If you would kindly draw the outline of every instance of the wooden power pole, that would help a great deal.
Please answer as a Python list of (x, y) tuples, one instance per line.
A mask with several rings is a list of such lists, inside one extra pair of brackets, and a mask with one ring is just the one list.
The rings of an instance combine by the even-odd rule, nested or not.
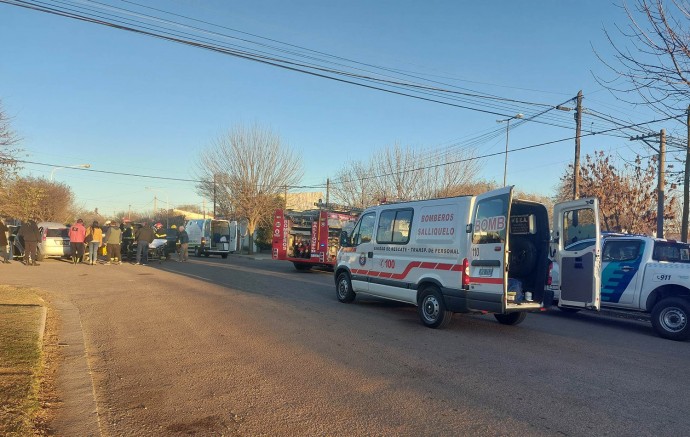
[[(656, 238), (663, 238), (665, 192), (665, 176), (666, 142), (666, 136), (665, 129), (662, 129), (659, 134), (650, 134), (641, 136), (631, 137), (630, 141), (640, 140), (644, 142), (658, 154), (658, 174), (657, 197), (657, 221)], [(658, 149), (647, 140), (649, 137), (659, 137), (659, 147)]]
[(666, 142), (665, 128), (660, 131), (660, 144), (659, 151), (658, 188), (657, 186), (658, 194), (657, 217), (657, 238), (664, 238), (664, 219), (665, 173), (665, 164)]
[(580, 158), (582, 115), (582, 101), (583, 97), (582, 90), (580, 90), (577, 95), (576, 102), (576, 111), (574, 115), (576, 123), (575, 149), (575, 153), (573, 169), (573, 199), (578, 199), (580, 194)]
[(680, 228), (680, 239), (687, 243), (688, 241), (688, 217), (690, 209), (690, 135), (690, 105), (688, 105), (688, 117), (687, 121), (688, 129), (688, 143), (685, 154), (685, 174), (683, 177), (683, 216)]

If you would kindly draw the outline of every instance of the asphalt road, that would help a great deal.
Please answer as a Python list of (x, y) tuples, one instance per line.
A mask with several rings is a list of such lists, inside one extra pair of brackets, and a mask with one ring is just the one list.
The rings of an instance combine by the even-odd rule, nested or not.
[(413, 307), (359, 296), (353, 304), (338, 303), (331, 272), (296, 272), (290, 263), (232, 257), (226, 260), (215, 258), (192, 259), (189, 263), (166, 262), (149, 266), (75, 266), (53, 260), (33, 269), (13, 263), (1, 282), (42, 287), (51, 301), (72, 303), (78, 311), (102, 436), (155, 435), (323, 435), (362, 436), (381, 435), (434, 436), (462, 435), (669, 436), (687, 435), (690, 428), (689, 378), (690, 344), (658, 339), (647, 322), (588, 314), (565, 315), (555, 310), (542, 314), (530, 314), (520, 326), (503, 326), (491, 316), (456, 315), (447, 330), (423, 328)]

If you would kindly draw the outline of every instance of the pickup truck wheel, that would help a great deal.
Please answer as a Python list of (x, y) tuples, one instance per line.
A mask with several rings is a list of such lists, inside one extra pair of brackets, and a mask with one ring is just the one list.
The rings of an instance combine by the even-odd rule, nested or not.
[(680, 298), (667, 298), (657, 303), (653, 308), (651, 321), (655, 330), (661, 337), (672, 340), (682, 341), (690, 338), (690, 306), (688, 302)]
[(421, 290), (417, 307), (420, 318), (424, 325), (431, 328), (442, 328), (446, 326), (450, 323), (452, 316), (452, 312), (447, 310), (442, 295), (436, 286), (429, 285)]
[(494, 314), (494, 316), (499, 323), (506, 325), (515, 325), (519, 324), (525, 320), (527, 313), (525, 312), (512, 312), (514, 313), (502, 314)]
[(338, 275), (336, 286), (336, 292), (338, 300), (343, 303), (349, 303), (354, 300), (356, 295), (352, 288), (350, 277), (348, 273), (344, 272)]

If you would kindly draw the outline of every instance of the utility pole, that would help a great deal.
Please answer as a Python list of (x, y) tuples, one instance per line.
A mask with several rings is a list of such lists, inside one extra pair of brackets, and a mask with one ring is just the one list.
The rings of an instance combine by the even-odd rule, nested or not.
[(327, 178), (326, 191), (326, 207), (328, 207), (329, 201), (330, 184), (330, 180), (331, 179)]
[(687, 115), (687, 142), (685, 164), (684, 179), (683, 202), (681, 233), (681, 241), (688, 242), (688, 223), (690, 208), (690, 134), (690, 106), (689, 104)]
[(575, 116), (576, 126), (575, 149), (575, 155), (573, 169), (573, 198), (574, 200), (579, 198), (580, 160), (580, 142), (581, 136), (582, 114), (582, 104), (583, 94), (581, 89), (577, 94), (576, 103), (576, 109)]
[(154, 220), (157, 213), (157, 197), (158, 196), (154, 195), (154, 199), (153, 212)]
[(213, 177), (213, 215), (215, 219), (216, 213), (216, 197), (217, 193), (216, 186), (216, 175), (214, 172)]
[(661, 129), (660, 134), (659, 161), (658, 180), (658, 189), (657, 187), (658, 194), (657, 217), (657, 238), (664, 238), (663, 231), (664, 233), (664, 203), (665, 169), (666, 138), (665, 129)]
[[(663, 238), (664, 217), (665, 185), (665, 171), (666, 137), (665, 129), (662, 129), (659, 134), (650, 134), (641, 136), (631, 137), (629, 141), (640, 140), (644, 142), (653, 150), (658, 153), (658, 174), (657, 197), (657, 223), (656, 238)], [(647, 138), (659, 136), (659, 148), (654, 147), (647, 139)]]

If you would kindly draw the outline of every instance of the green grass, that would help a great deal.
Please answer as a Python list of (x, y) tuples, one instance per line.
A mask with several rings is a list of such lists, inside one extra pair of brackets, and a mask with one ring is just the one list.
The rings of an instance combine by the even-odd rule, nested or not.
[(42, 357), (38, 330), (41, 322), (42, 308), (40, 299), (31, 290), (5, 286), (0, 286), (0, 436), (26, 436), (35, 434), (33, 423), (35, 413), (39, 410), (38, 391), (40, 380)]

